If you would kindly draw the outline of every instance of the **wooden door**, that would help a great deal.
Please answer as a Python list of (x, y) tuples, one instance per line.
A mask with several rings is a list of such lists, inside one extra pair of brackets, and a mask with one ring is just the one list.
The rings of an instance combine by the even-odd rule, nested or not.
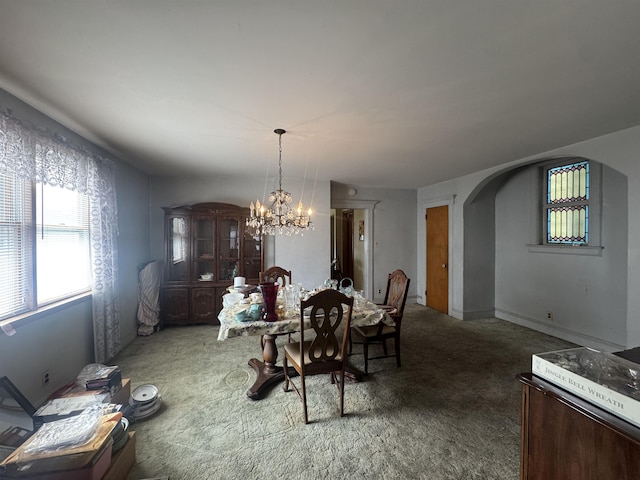
[(342, 232), (342, 263), (341, 268), (343, 277), (348, 277), (353, 279), (354, 264), (353, 259), (353, 232), (354, 214), (352, 209), (343, 210), (342, 219), (343, 223)]
[(448, 234), (449, 230), (448, 223), (448, 206), (441, 206), (426, 209), (426, 305), (431, 308), (448, 314), (448, 286), (449, 282), (448, 271)]

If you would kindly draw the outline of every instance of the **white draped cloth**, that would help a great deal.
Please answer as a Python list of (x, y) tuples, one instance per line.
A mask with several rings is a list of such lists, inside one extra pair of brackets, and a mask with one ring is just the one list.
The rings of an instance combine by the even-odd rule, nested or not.
[(137, 317), (139, 325), (138, 330), (138, 335), (144, 336), (151, 335), (154, 331), (159, 322), (159, 291), (162, 279), (162, 261), (151, 261), (139, 272), (138, 310)]

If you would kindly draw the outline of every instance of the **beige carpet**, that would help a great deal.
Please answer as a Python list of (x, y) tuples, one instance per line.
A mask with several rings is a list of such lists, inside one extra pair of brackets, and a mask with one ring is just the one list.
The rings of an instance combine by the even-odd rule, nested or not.
[[(258, 337), (240, 337), (217, 342), (218, 327), (202, 326), (170, 328), (148, 337), (139, 337), (113, 360), (132, 381), (132, 388), (147, 382), (158, 386), (164, 405), (157, 414), (130, 427), (137, 432), (137, 461), (128, 480), (167, 475), (173, 480), (305, 478), (311, 479), (502, 479), (517, 480), (519, 472), (520, 387), (515, 374), (530, 370), (530, 354), (572, 347), (570, 343), (496, 319), (462, 322), (419, 305), (407, 305), (403, 325), (402, 367), (397, 369), (393, 358), (372, 361), (366, 382), (349, 382), (345, 388), (345, 418), (338, 417), (338, 392), (325, 375), (308, 380), (309, 426), (303, 423), (301, 402), (294, 392), (285, 393), (278, 385), (262, 401), (249, 401), (245, 392), (253, 383), (254, 373), (246, 361), (259, 354)], [(350, 360), (356, 367), (364, 367), (359, 345)]]

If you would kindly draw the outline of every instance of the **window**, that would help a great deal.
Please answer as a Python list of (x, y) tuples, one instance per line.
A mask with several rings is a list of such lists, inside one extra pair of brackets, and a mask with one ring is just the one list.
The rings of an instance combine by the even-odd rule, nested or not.
[(545, 223), (545, 243), (559, 245), (571, 245), (580, 246), (589, 244), (589, 227), (590, 177), (589, 169), (590, 165), (587, 160), (573, 163), (550, 167), (546, 168), (546, 192), (545, 201), (543, 206)]
[(34, 310), (42, 306), (89, 290), (91, 282), (89, 239), (89, 203), (86, 195), (61, 188), (32, 182), (7, 175), (0, 175), (0, 320), (9, 317)]
[(91, 282), (89, 235), (89, 203), (86, 195), (59, 187), (36, 184), (36, 242), (37, 302), (39, 306), (89, 290)]
[[(120, 328), (117, 295), (117, 210), (114, 163), (109, 159), (93, 153), (57, 132), (47, 130), (15, 117), (0, 105), (0, 323), (20, 323), (30, 317), (29, 313), (48, 313), (65, 307), (70, 302), (62, 302), (81, 292), (90, 292), (93, 313), (95, 362), (102, 363), (115, 356), (120, 347)], [(46, 304), (51, 304), (51, 308), (39, 309)], [(52, 185), (65, 186), (63, 190)]]

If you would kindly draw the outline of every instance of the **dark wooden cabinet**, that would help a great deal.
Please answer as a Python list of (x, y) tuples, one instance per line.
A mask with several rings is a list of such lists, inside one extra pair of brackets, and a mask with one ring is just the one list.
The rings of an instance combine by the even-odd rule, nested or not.
[(189, 289), (185, 287), (174, 288), (162, 287), (160, 293), (160, 301), (161, 325), (168, 324), (185, 324), (189, 322)]
[(160, 325), (184, 325), (200, 323), (218, 324), (217, 316), (222, 307), (222, 297), (236, 276), (244, 276), (249, 284), (257, 284), (259, 273), (263, 268), (263, 251), (261, 239), (252, 236), (245, 224), (250, 209), (224, 203), (202, 203), (165, 209), (165, 254), (164, 281), (160, 293)]
[(518, 376), (522, 386), (521, 465), (521, 480), (528, 480), (628, 480), (640, 478), (640, 429), (631, 424), (564, 390), (529, 373), (525, 373)]

